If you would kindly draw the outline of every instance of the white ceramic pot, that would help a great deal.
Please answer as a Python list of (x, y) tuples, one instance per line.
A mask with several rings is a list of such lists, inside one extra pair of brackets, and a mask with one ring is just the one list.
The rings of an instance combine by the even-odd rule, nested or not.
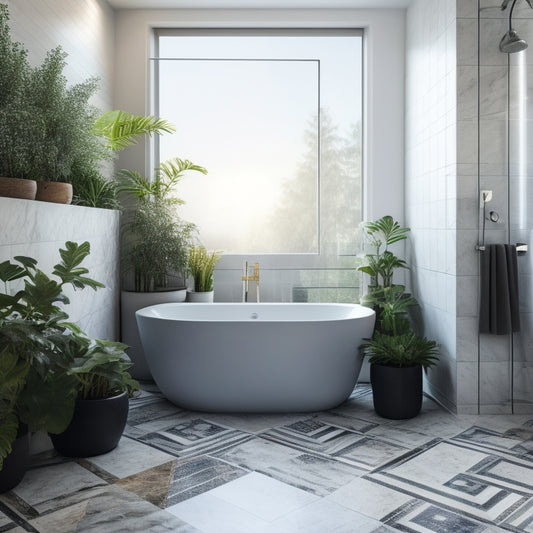
[(121, 291), (121, 341), (129, 346), (126, 352), (134, 364), (129, 371), (135, 379), (148, 380), (152, 379), (151, 373), (145, 358), (138, 330), (135, 316), (135, 312), (140, 309), (151, 305), (155, 305), (160, 303), (179, 302), (184, 302), (186, 297), (186, 288), (182, 288), (174, 290), (153, 292), (143, 292)]
[(212, 303), (214, 299), (214, 291), (203, 292), (187, 291), (187, 296), (186, 301), (196, 303)]

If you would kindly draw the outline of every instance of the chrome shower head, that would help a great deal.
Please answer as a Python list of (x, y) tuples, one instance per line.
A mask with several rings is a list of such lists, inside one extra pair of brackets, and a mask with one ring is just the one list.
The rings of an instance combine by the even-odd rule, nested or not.
[[(512, 27), (512, 16), (517, 0), (513, 0), (509, 14), (509, 28), (505, 35), (501, 39), (499, 46), (500, 51), (508, 54), (524, 51), (528, 46), (527, 42), (519, 37), (516, 31)], [(504, 0), (501, 6), (502, 11), (505, 9), (511, 0)], [(529, 6), (533, 8), (532, 0), (526, 0)]]
[(525, 50), (528, 46), (527, 42), (519, 37), (517, 33), (514, 29), (510, 29), (502, 38), (500, 42), (499, 47), (500, 51), (504, 53), (514, 53), (519, 52)]

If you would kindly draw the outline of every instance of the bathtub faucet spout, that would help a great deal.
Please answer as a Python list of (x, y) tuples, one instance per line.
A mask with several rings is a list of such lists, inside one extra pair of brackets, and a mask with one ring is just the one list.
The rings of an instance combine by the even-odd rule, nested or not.
[[(259, 277), (259, 263), (255, 263), (249, 267), (248, 261), (245, 261), (244, 268), (243, 276), (240, 277), (243, 283), (243, 302), (248, 302), (249, 284), (250, 281), (255, 282), (256, 286), (256, 302), (260, 302)], [(250, 273), (250, 268), (254, 269), (251, 275)]]

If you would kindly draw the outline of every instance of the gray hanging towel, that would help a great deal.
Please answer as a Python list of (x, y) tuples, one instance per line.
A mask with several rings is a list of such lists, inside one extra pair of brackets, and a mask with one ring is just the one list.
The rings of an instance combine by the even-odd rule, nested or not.
[(520, 331), (517, 256), (515, 245), (495, 244), (486, 246), (485, 251), (481, 255), (480, 312), (479, 333), (490, 333), (500, 335)]

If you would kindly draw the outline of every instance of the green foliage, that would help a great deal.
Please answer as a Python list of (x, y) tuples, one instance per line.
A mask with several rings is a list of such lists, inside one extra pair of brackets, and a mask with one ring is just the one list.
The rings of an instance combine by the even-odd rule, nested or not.
[(68, 370), (68, 374), (75, 377), (78, 382), (78, 398), (86, 400), (107, 398), (125, 392), (131, 396), (139, 387), (137, 382), (131, 378), (128, 370), (133, 364), (124, 358), (124, 352), (127, 346), (121, 343), (101, 340), (92, 340), (78, 335), (73, 337), (72, 347), (73, 351), (73, 360)]
[(124, 273), (132, 273), (134, 277), (134, 290), (141, 292), (147, 292), (167, 287), (173, 275), (183, 282), (185, 268), (195, 226), (180, 219), (176, 214), (172, 205), (164, 201), (146, 199), (138, 202), (134, 209), (126, 213), (128, 218), (127, 222), (123, 227), (121, 243), (122, 252), (121, 256), (122, 266)]
[(102, 140), (93, 134), (92, 129), (99, 113), (97, 109), (89, 103), (98, 88), (98, 79), (92, 78), (68, 88), (67, 81), (63, 73), (66, 63), (66, 55), (60, 46), (48, 52), (42, 64), (34, 70), (31, 83), (31, 100), (39, 111), (44, 121), (46, 136), (38, 151), (40, 156), (32, 175), (38, 180), (71, 182), (73, 178), (73, 170), (76, 165), (97, 169), (99, 161), (110, 156)]
[(371, 280), (367, 294), (361, 298), (361, 304), (373, 308), (376, 313), (376, 324), (372, 339), (368, 339), (361, 347), (370, 358), (370, 362), (394, 366), (406, 366), (420, 364), (426, 369), (438, 360), (438, 346), (436, 342), (421, 337), (415, 334), (408, 314), (411, 308), (418, 305), (417, 300), (405, 292), (405, 286), (392, 283), (394, 271), (399, 268), (408, 268), (407, 263), (393, 254), (387, 247), (405, 239), (409, 228), (404, 228), (390, 216), (385, 216), (374, 222), (367, 222), (363, 224), (367, 241), (374, 249), (374, 253), (365, 255), (362, 265), (358, 265), (358, 270), (371, 276)]
[(73, 204), (89, 207), (120, 210), (121, 206), (118, 197), (118, 183), (113, 179), (107, 179), (98, 171), (93, 169), (83, 172), (73, 172), (73, 177), (72, 181), (73, 189)]
[(209, 254), (204, 246), (194, 246), (189, 250), (188, 265), (188, 273), (193, 277), (194, 283), (194, 292), (208, 292), (213, 290), (213, 275), (216, 263), (220, 260), (220, 254), (214, 251)]
[[(184, 202), (173, 195), (175, 188), (186, 172), (191, 171), (207, 174), (207, 170), (187, 160), (176, 158), (164, 162), (155, 171), (155, 177), (151, 179), (138, 172), (129, 170), (121, 170), (118, 174), (120, 192), (125, 194), (129, 200), (125, 208), (125, 220), (121, 237), (121, 257), (122, 269), (126, 279), (129, 274), (132, 278), (134, 291), (147, 292), (169, 287), (171, 277), (183, 283), (189, 250), (192, 245), (192, 238), (196, 225), (182, 220), (178, 215), (177, 207)], [(125, 141), (120, 134), (120, 144)], [(136, 128), (131, 127), (130, 136)]]
[[(89, 242), (79, 244), (67, 242), (64, 249), (60, 250), (61, 261), (54, 267), (53, 274), (58, 280), (51, 278), (39, 269), (35, 259), (23, 256), (15, 256), (14, 262), (6, 261), (0, 263), (0, 280), (6, 289), (0, 295), (0, 467), (3, 460), (10, 451), (20, 423), (26, 424), (30, 431), (62, 432), (69, 424), (81, 386), (71, 367), (75, 358), (92, 357), (110, 351), (111, 367), (117, 366), (115, 360), (123, 346), (115, 344), (110, 348), (104, 341), (94, 341), (95, 348), (77, 326), (68, 322), (68, 315), (61, 306), (70, 303), (64, 292), (65, 285), (70, 285), (75, 289), (104, 287), (100, 283), (86, 276), (88, 272), (81, 264), (90, 252)], [(129, 391), (134, 386), (129, 375), (123, 378)], [(18, 290), (8, 291), (10, 283), (15, 283)], [(104, 365), (104, 357), (100, 356), (99, 362)], [(117, 388), (114, 380), (112, 388)]]
[(370, 362), (384, 365), (400, 367), (409, 366), (420, 364), (426, 369), (435, 364), (438, 359), (439, 351), (438, 346), (435, 341), (430, 340), (417, 336), (414, 332), (410, 331), (399, 335), (382, 333), (376, 330), (373, 338), (364, 343), (362, 346), (366, 354), (370, 356)]
[(98, 80), (93, 78), (69, 88), (63, 72), (66, 65), (66, 55), (60, 47), (49, 51), (41, 65), (32, 68), (27, 58), (27, 52), (21, 43), (12, 42), (8, 24), (8, 6), (0, 3), (0, 176), (52, 181), (72, 181), (74, 166), (79, 165), (97, 170), (100, 161), (109, 157), (109, 153), (102, 140), (91, 132), (98, 114), (97, 110), (88, 102), (98, 89)]
[(124, 111), (118, 110), (112, 110), (98, 117), (92, 128), (93, 133), (98, 136), (105, 138), (109, 149), (116, 151), (121, 150), (136, 143), (139, 136), (151, 135), (164, 132), (169, 133), (175, 131), (175, 127), (166, 120), (151, 116), (143, 116), (133, 115)]

